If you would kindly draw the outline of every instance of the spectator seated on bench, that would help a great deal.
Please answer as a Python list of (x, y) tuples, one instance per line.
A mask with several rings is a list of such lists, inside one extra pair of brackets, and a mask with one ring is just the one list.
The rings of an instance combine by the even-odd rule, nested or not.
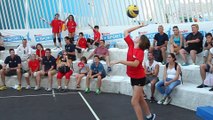
[(98, 55), (100, 59), (101, 60), (102, 60), (106, 61), (107, 67), (108, 65), (107, 72), (111, 72), (110, 61), (109, 56), (109, 52), (107, 48), (105, 46), (105, 41), (103, 40), (100, 41), (100, 46), (95, 49), (89, 56), (87, 59), (89, 59), (95, 55)]
[(213, 63), (213, 48), (211, 48), (210, 51), (209, 56), (208, 54), (208, 59), (207, 64), (201, 64), (200, 67), (200, 71), (202, 80), (202, 84), (196, 87), (198, 88), (202, 88), (210, 86), (212, 86), (212, 88), (208, 91), (213, 91), (213, 65), (212, 67)]
[[(181, 78), (180, 73), (181, 69), (179, 65), (175, 62), (176, 60), (176, 58), (174, 54), (172, 53), (170, 53), (167, 58), (168, 63), (165, 65), (164, 70), (163, 76), (163, 80), (160, 80), (157, 84), (156, 86), (158, 91), (163, 95), (163, 98), (156, 103), (161, 104), (162, 104), (166, 105), (170, 103), (172, 99), (171, 99), (170, 95), (172, 91), (176, 86), (180, 85), (181, 81)], [(162, 88), (163, 87), (165, 88)]]
[(184, 48), (180, 50), (180, 55), (181, 55), (184, 62), (183, 62), (182, 66), (186, 66), (188, 65), (186, 57), (186, 54), (190, 54), (191, 57), (193, 62), (192, 64), (195, 65), (196, 63), (196, 54), (201, 53), (203, 48), (203, 35), (197, 30), (199, 30), (199, 26), (197, 24), (193, 24), (191, 27), (192, 29), (192, 33), (191, 33), (188, 35), (187, 35), (185, 43), (185, 47)]
[[(5, 81), (5, 76), (8, 76), (17, 75), (19, 85), (18, 85), (17, 89), (19, 92), (22, 88), (21, 87), (22, 68), (21, 70), (21, 58), (17, 55), (15, 55), (15, 53), (14, 49), (11, 49), (9, 50), (10, 56), (7, 56), (4, 62), (3, 67), (1, 70), (1, 81), (2, 79), (3, 86), (0, 87), (0, 90), (5, 90), (7, 89)], [(9, 66), (7, 69), (7, 65)]]

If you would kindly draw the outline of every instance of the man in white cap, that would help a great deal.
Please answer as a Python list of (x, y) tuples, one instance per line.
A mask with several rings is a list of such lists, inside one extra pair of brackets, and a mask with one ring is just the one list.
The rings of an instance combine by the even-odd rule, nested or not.
[[(202, 84), (196, 87), (199, 88), (208, 87), (208, 86), (204, 84), (204, 80), (206, 79), (206, 74), (207, 72), (213, 74), (213, 58), (212, 60), (213, 56), (213, 47), (212, 49), (211, 47), (210, 52), (208, 56), (208, 59), (207, 64), (201, 64), (200, 67), (200, 72), (202, 80)], [(212, 88), (208, 91), (213, 91), (213, 86)]]

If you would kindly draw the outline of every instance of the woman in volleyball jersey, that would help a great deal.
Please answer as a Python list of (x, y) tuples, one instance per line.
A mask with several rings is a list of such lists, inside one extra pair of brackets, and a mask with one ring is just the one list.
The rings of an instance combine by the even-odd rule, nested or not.
[(69, 37), (72, 38), (70, 39), (74, 41), (74, 38), (77, 24), (76, 23), (74, 19), (74, 16), (73, 15), (69, 15), (68, 17), (68, 21), (66, 25), (66, 28), (67, 26)]
[(148, 105), (144, 99), (143, 90), (143, 86), (145, 85), (146, 81), (146, 76), (145, 71), (142, 65), (142, 64), (144, 57), (144, 50), (149, 49), (150, 45), (150, 41), (149, 40), (145, 35), (141, 35), (140, 37), (133, 41), (130, 36), (130, 34), (131, 32), (144, 26), (144, 24), (138, 26), (131, 28), (130, 28), (124, 31), (124, 39), (128, 46), (127, 59), (128, 60), (123, 60), (112, 62), (112, 64), (116, 64), (120, 63), (126, 65), (127, 67), (127, 74), (131, 79), (131, 83), (133, 90), (133, 95), (131, 101), (131, 103), (134, 109), (138, 120), (143, 120), (143, 117), (142, 108), (144, 112), (147, 120), (154, 120), (156, 115), (151, 113)]

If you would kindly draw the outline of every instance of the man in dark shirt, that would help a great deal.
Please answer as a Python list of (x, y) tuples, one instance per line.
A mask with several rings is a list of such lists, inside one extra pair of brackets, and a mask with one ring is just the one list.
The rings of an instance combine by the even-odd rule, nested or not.
[(188, 65), (186, 57), (186, 54), (190, 54), (191, 57), (193, 62), (192, 64), (195, 65), (196, 61), (196, 54), (201, 53), (203, 49), (203, 35), (197, 30), (199, 30), (199, 26), (196, 24), (192, 24), (191, 29), (192, 27), (192, 33), (191, 33), (188, 35), (187, 36), (185, 42), (185, 46), (184, 48), (180, 50), (180, 54), (182, 57), (183, 61), (184, 61), (182, 65), (184, 66)]
[[(21, 58), (17, 55), (15, 55), (15, 53), (14, 49), (11, 49), (9, 50), (10, 56), (6, 57), (6, 59), (5, 59), (3, 67), (1, 71), (1, 79), (3, 84), (4, 85), (0, 87), (0, 90), (4, 90), (8, 88), (6, 88), (5, 80), (5, 76), (8, 76), (17, 75), (18, 79), (19, 85), (17, 88), (18, 91), (22, 90), (21, 89)], [(9, 65), (8, 69), (7, 66), (7, 65)]]
[(66, 53), (67, 51), (68, 57), (68, 58), (72, 60), (73, 61), (77, 60), (76, 59), (75, 48), (75, 44), (74, 46), (73, 42), (74, 41), (70, 42), (70, 39), (67, 35), (65, 38), (65, 44), (66, 42), (65, 49)]
[[(154, 38), (153, 47), (152, 49), (151, 47), (151, 51), (156, 50), (160, 50), (161, 52), (161, 53), (163, 60), (162, 64), (165, 64), (166, 62), (166, 54), (167, 46), (169, 39), (167, 34), (165, 32), (164, 34), (164, 29), (162, 25), (159, 25), (158, 28), (158, 32), (160, 33), (155, 34)], [(157, 41), (157, 45), (156, 43)]]
[(56, 73), (56, 59), (51, 55), (51, 51), (48, 47), (45, 51), (45, 55), (42, 60), (42, 70), (37, 72), (36, 77), (36, 79), (38, 86), (35, 87), (35, 90), (38, 90), (40, 87), (41, 76), (48, 76), (49, 87), (45, 90), (50, 91), (52, 90), (53, 75)]

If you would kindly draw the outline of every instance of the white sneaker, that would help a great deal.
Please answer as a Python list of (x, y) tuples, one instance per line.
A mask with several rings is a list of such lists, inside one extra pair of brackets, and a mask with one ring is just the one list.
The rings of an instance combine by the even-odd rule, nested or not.
[(46, 91), (50, 92), (51, 90), (52, 92), (52, 88), (47, 88)]
[(27, 90), (31, 88), (31, 87), (32, 86), (28, 85), (24, 88)]
[(160, 100), (156, 103), (159, 104), (163, 104), (165, 100), (165, 98), (164, 98)]
[(172, 100), (171, 97), (167, 97), (163, 103), (163, 105), (168, 105), (171, 101)]
[(40, 87), (36, 86), (35, 86), (34, 90), (36, 91), (40, 89)]

